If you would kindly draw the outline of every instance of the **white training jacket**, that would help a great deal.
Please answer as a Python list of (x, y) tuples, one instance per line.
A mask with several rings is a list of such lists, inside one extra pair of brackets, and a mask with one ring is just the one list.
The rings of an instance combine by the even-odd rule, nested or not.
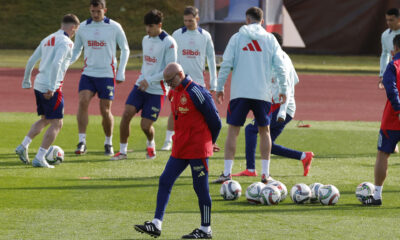
[(388, 63), (391, 61), (392, 57), (391, 51), (393, 51), (393, 41), (394, 37), (398, 34), (400, 34), (400, 29), (394, 31), (390, 29), (387, 29), (382, 33), (381, 38), (382, 50), (380, 60), (380, 72), (379, 76), (382, 77), (386, 69)]
[(205, 69), (205, 59), (207, 58), (208, 65), (210, 77), (210, 90), (216, 90), (216, 84), (217, 78), (216, 69), (215, 54), (213, 42), (210, 33), (203, 29), (199, 27), (195, 30), (189, 30), (185, 27), (176, 30), (171, 36), (176, 40), (178, 47), (178, 63), (182, 66), (185, 73), (189, 75), (195, 82), (204, 87), (205, 87), (204, 77), (203, 73)]
[(31, 74), (36, 62), (40, 59), (39, 71), (34, 82), (34, 89), (42, 93), (45, 93), (49, 91), (56, 91), (62, 84), (66, 71), (69, 67), (72, 55), (73, 42), (72, 42), (67, 33), (62, 30), (58, 30), (57, 32), (51, 34), (42, 40), (38, 47), (35, 50), (32, 56), (28, 60), (25, 70), (24, 78), (22, 84), (22, 88), (31, 88)]
[(148, 35), (144, 36), (142, 42), (143, 57), (143, 61), (140, 75), (136, 83), (137, 87), (141, 81), (146, 80), (150, 86), (146, 90), (146, 92), (151, 94), (162, 95), (167, 94), (168, 90), (168, 86), (163, 83), (163, 72), (165, 68), (169, 63), (177, 61), (177, 45), (174, 39), (170, 36), (164, 31), (162, 31), (161, 34), (155, 37), (151, 37)]
[[(84, 65), (82, 74), (93, 77), (99, 77), (116, 78), (116, 80), (123, 81), (125, 80), (125, 70), (128, 60), (130, 51), (125, 34), (120, 24), (106, 17), (100, 22), (95, 22), (90, 18), (81, 23), (75, 37), (75, 45), (73, 50), (72, 63), (78, 59), (81, 53), (83, 46), (84, 48)], [(117, 44), (121, 51), (120, 58), (120, 63), (117, 71), (117, 65), (116, 50)]]
[[(283, 53), (283, 58), (288, 77), (287, 80), (287, 89), (286, 102), (280, 106), (279, 112), (276, 118), (280, 118), (285, 119), (287, 114), (293, 118), (295, 114), (296, 109), (295, 96), (294, 98), (295, 90), (295, 86), (298, 82), (299, 84), (299, 79), (294, 67), (294, 66), (289, 56), (284, 52)], [(272, 93), (274, 102), (277, 103), (279, 102), (279, 87), (278, 82), (274, 80), (273, 83)], [(274, 77), (274, 79), (275, 79), (275, 71), (273, 71)]]
[(217, 92), (223, 91), (225, 83), (232, 68), (233, 67), (231, 87), (230, 100), (238, 98), (244, 98), (260, 100), (271, 102), (272, 97), (271, 88), (272, 68), (276, 69), (276, 76), (278, 81), (280, 94), (286, 94), (286, 72), (283, 59), (283, 52), (274, 36), (266, 31), (260, 24), (256, 23), (242, 26), (239, 31), (231, 37), (223, 55), (223, 59), (218, 76), (217, 87)]

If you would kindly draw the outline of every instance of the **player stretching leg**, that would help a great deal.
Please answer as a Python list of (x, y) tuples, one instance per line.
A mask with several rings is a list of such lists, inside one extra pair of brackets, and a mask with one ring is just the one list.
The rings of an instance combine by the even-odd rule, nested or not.
[(38, 114), (42, 118), (32, 125), (30, 130), (22, 142), (15, 150), (21, 161), (26, 164), (29, 164), (28, 149), (30, 142), (48, 125), (50, 125), (43, 137), (42, 143), (32, 163), (34, 167), (54, 168), (54, 166), (48, 164), (45, 159), (45, 155), (49, 147), (53, 143), (62, 127), (63, 119), (64, 102), (61, 90), (63, 79), (71, 61), (73, 43), (70, 38), (72, 38), (79, 27), (79, 20), (74, 14), (68, 14), (63, 17), (60, 30), (50, 35), (43, 39), (30, 58), (26, 66), (25, 71), (24, 79), (22, 83), (22, 88), (31, 89), (31, 74), (36, 62), (40, 59), (39, 72), (34, 82), (34, 89), (36, 98), (37, 110)]
[[(307, 177), (314, 154), (311, 152), (300, 152), (295, 150), (289, 149), (275, 143), (276, 138), (280, 135), (286, 125), (291, 121), (294, 116), (296, 108), (294, 94), (295, 90), (295, 86), (299, 81), (297, 74), (291, 60), (287, 54), (283, 51), (285, 64), (288, 74), (287, 82), (288, 84), (287, 99), (286, 103), (282, 105), (278, 104), (273, 104), (270, 112), (272, 112), (270, 128), (271, 139), (272, 141), (271, 153), (277, 155), (299, 160), (302, 161), (304, 170), (303, 175)], [(253, 122), (247, 125), (245, 129), (246, 149), (246, 163), (247, 167), (246, 170), (236, 174), (232, 174), (232, 176), (257, 176), (257, 172), (255, 170), (255, 157), (257, 142), (258, 127), (257, 123), (254, 119)], [(272, 82), (273, 86), (272, 90), (272, 94), (274, 101), (278, 101), (279, 87), (273, 77)], [(282, 37), (276, 33), (272, 33), (275, 37), (280, 45), (282, 46)]]
[(269, 180), (269, 167), (271, 148), (271, 141), (269, 129), (270, 119), (268, 115), (272, 100), (271, 87), (272, 69), (275, 68), (279, 90), (279, 101), (283, 104), (286, 100), (286, 70), (284, 64), (282, 50), (274, 36), (266, 31), (262, 26), (263, 22), (263, 11), (257, 7), (251, 7), (246, 12), (246, 21), (247, 25), (242, 26), (238, 32), (232, 36), (225, 50), (223, 57), (223, 61), (218, 75), (217, 90), (217, 102), (220, 103), (224, 100), (224, 85), (232, 68), (233, 68), (230, 99), (227, 114), (228, 131), (225, 144), (224, 163), (224, 170), (220, 177), (213, 182), (216, 183), (221, 183), (231, 178), (232, 167), (236, 149), (236, 143), (240, 128), (245, 123), (248, 112), (252, 110), (259, 126), (260, 140), (260, 150), (262, 161), (262, 172), (264, 177), (263, 181)]

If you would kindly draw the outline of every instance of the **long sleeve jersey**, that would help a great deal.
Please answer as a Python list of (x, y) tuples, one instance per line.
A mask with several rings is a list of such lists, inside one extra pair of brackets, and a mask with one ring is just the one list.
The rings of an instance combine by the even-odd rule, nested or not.
[(387, 29), (382, 33), (381, 38), (382, 50), (380, 60), (380, 72), (379, 76), (382, 77), (386, 68), (386, 67), (391, 60), (391, 51), (393, 51), (393, 41), (394, 37), (398, 34), (400, 34), (400, 29), (394, 31), (390, 29)]
[(382, 82), (384, 85), (387, 97), (386, 105), (385, 106), (381, 123), (381, 130), (400, 130), (400, 121), (398, 115), (400, 112), (400, 98), (399, 94), (400, 90), (400, 53), (397, 53), (394, 57), (392, 61), (388, 64), (383, 76), (383, 80)]
[(249, 24), (241, 27), (238, 33), (234, 34), (229, 41), (223, 55), (223, 59), (218, 76), (217, 87), (217, 91), (223, 91), (225, 83), (232, 68), (233, 67), (230, 99), (243, 98), (255, 99), (270, 102), (272, 98), (271, 89), (272, 68), (275, 68), (280, 93), (286, 94), (286, 72), (283, 59), (283, 52), (274, 36), (266, 31), (260, 24)]
[(175, 133), (173, 137), (173, 142), (174, 142), (171, 155), (176, 158), (187, 159), (207, 158), (213, 154), (213, 143), (215, 143), (218, 137), (222, 124), (211, 95), (205, 88), (195, 83), (186, 74), (186, 78), (182, 81), (180, 85), (173, 90), (171, 95), (171, 110), (174, 115), (174, 127)]
[[(295, 90), (295, 86), (299, 81), (299, 79), (292, 62), (289, 56), (284, 52), (283, 53), (283, 58), (288, 77), (287, 80), (287, 89), (286, 102), (280, 106), (279, 112), (276, 118), (280, 118), (285, 119), (287, 114), (293, 118), (295, 114), (296, 109), (295, 96), (294, 98)], [(275, 71), (273, 71), (273, 80), (274, 78), (272, 92), (274, 102), (277, 103), (279, 102), (279, 86), (276, 80)]]
[[(75, 45), (73, 50), (72, 63), (76, 61), (79, 57), (83, 47), (84, 49), (84, 65), (82, 74), (93, 77), (99, 77), (115, 78), (116, 80), (123, 81), (125, 80), (125, 70), (128, 60), (130, 51), (125, 34), (120, 24), (110, 19), (105, 17), (102, 21), (98, 22), (94, 21), (90, 18), (81, 23), (75, 37)], [(121, 51), (120, 56), (120, 63), (117, 72), (117, 63), (116, 52), (117, 44)]]
[(62, 30), (58, 30), (58, 31), (44, 38), (29, 59), (26, 66), (24, 77), (22, 84), (23, 88), (31, 88), (31, 73), (36, 63), (40, 58), (39, 72), (34, 82), (34, 89), (44, 93), (48, 91), (55, 91), (60, 88), (65, 75), (65, 73), (69, 66), (71, 61), (73, 44), (67, 33)]
[(146, 80), (150, 86), (146, 90), (147, 93), (161, 95), (165, 95), (167, 90), (167, 86), (163, 82), (163, 72), (165, 68), (169, 63), (177, 61), (177, 48), (175, 40), (164, 31), (162, 31), (161, 34), (155, 37), (151, 37), (147, 35), (142, 39), (143, 61), (141, 71), (141, 73), (136, 83), (137, 86), (141, 81)]
[(205, 69), (205, 61), (207, 57), (208, 66), (210, 77), (210, 90), (216, 90), (216, 82), (217, 78), (216, 69), (215, 54), (213, 42), (210, 33), (200, 27), (195, 30), (189, 30), (185, 27), (181, 28), (176, 30), (172, 35), (176, 41), (178, 46), (178, 62), (183, 68), (185, 73), (191, 76), (193, 80), (201, 86), (205, 87), (204, 77), (203, 73)]

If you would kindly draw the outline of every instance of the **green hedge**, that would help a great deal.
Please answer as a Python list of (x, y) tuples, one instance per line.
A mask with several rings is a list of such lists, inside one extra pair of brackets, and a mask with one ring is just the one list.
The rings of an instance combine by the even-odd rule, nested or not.
[[(34, 49), (42, 39), (59, 28), (62, 16), (67, 13), (73, 13), (77, 15), (81, 21), (90, 17), (89, 8), (89, 0), (10, 0), (6, 1), (0, 1), (0, 49)], [(183, 10), (186, 5), (194, 5), (194, 0), (108, 0), (107, 3), (108, 12), (106, 16), (120, 23), (124, 29), (131, 49), (141, 49), (141, 41), (145, 33), (143, 22), (143, 17), (145, 13), (152, 9), (156, 8), (160, 10), (164, 13), (164, 19), (163, 28), (170, 34), (176, 29), (183, 25)]]

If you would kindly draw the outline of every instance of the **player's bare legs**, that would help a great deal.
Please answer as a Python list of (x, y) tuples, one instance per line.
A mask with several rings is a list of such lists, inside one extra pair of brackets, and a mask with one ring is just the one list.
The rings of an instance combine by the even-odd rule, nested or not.
[(142, 118), (141, 121), (141, 127), (146, 136), (148, 140), (149, 141), (155, 140), (154, 139), (155, 131), (153, 125), (154, 121), (146, 118)]
[(137, 112), (137, 108), (131, 105), (127, 104), (125, 106), (125, 109), (121, 119), (120, 126), (120, 142), (121, 144), (125, 144), (128, 142), (128, 138), (130, 134), (130, 122), (131, 120)]
[(237, 136), (238, 136), (240, 130), (240, 126), (234, 126), (229, 124), (228, 126), (228, 130), (226, 139), (225, 146), (224, 158), (227, 159), (233, 160), (235, 155), (236, 149)]
[(270, 136), (269, 126), (260, 127), (259, 125), (260, 145), (260, 154), (262, 159), (270, 159), (272, 142)]
[(169, 114), (167, 126), (167, 130), (174, 131), (174, 125), (173, 116), (172, 112)]
[(40, 120), (39, 120), (32, 125), (30, 130), (27, 135), (30, 139), (32, 139), (36, 137), (49, 123), (49, 120), (46, 119), (44, 115), (42, 115)]
[(153, 159), (156, 157), (155, 144), (154, 138), (155, 132), (153, 125), (154, 121), (146, 118), (142, 118), (141, 121), (141, 127), (147, 138), (147, 153), (146, 155), (148, 159)]
[(137, 112), (137, 110), (135, 106), (126, 103), (125, 107), (124, 112), (121, 119), (120, 126), (120, 148), (119, 152), (114, 155), (111, 159), (112, 160), (120, 160), (127, 159), (127, 154), (128, 140), (130, 133), (130, 123), (132, 119)]
[(105, 99), (100, 99), (100, 110), (102, 117), (102, 124), (105, 135), (105, 136), (109, 137), (112, 136), (113, 131), (114, 119), (111, 111), (112, 101), (113, 100)]
[(391, 154), (381, 151), (378, 150), (377, 155), (374, 172), (375, 180), (375, 185), (378, 186), (382, 186), (385, 180), (387, 175), (388, 163), (388, 159), (390, 155)]
[(363, 201), (363, 204), (366, 205), (378, 206), (382, 205), (382, 193), (383, 185), (387, 175), (388, 169), (388, 159), (390, 155), (391, 154), (378, 150), (375, 164), (374, 173), (375, 183), (375, 190), (373, 196)]
[(77, 116), (78, 128), (79, 133), (86, 133), (86, 129), (88, 124), (88, 107), (92, 98), (93, 98), (94, 94), (92, 91), (88, 90), (83, 90), (79, 92), (79, 104)]
[(224, 162), (224, 170), (222, 174), (215, 180), (214, 179), (213, 183), (223, 183), (223, 182), (231, 179), (231, 175), (233, 163), (234, 158), (236, 150), (236, 144), (238, 135), (240, 131), (240, 126), (236, 126), (229, 124), (228, 123), (228, 128), (227, 135), (225, 143)]
[(45, 149), (48, 149), (52, 143), (53, 143), (62, 127), (63, 123), (63, 119), (51, 119), (47, 120), (50, 124), (49, 128), (48, 128), (43, 137), (41, 147)]
[(174, 133), (174, 123), (172, 111), (169, 115), (167, 124), (167, 128), (165, 141), (163, 147), (162, 146), (161, 150), (166, 151), (171, 150), (172, 146), (172, 137)]
[(260, 150), (262, 169), (262, 174), (261, 181), (266, 184), (270, 181), (273, 180), (270, 176), (269, 171), (270, 162), (271, 148), (272, 142), (270, 137), (270, 133), (269, 126), (265, 126), (261, 127), (259, 125), (260, 145)]

